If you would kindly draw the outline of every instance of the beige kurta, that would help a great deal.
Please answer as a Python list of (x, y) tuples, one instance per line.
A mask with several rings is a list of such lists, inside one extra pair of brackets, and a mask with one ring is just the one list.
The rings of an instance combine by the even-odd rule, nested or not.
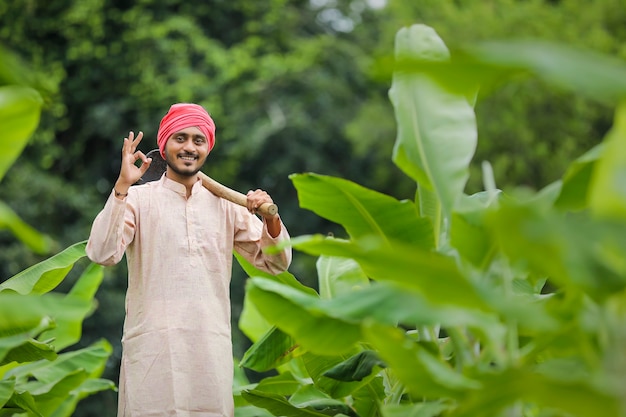
[(105, 265), (118, 263), (126, 251), (129, 275), (126, 302), (126, 316), (122, 341), (123, 353), (120, 373), (118, 417), (178, 416), (183, 417), (233, 416), (232, 384), (233, 374), (229, 287), (234, 249), (259, 268), (275, 274), (286, 270), (291, 260), (291, 250), (287, 249), (279, 254), (265, 255), (263, 249), (289, 237), (283, 224), (280, 236), (272, 239), (263, 222), (244, 208), (210, 194), (198, 181), (193, 187), (191, 195), (187, 200), (185, 187), (163, 176), (160, 180), (130, 188), (128, 196), (122, 201), (110, 195), (103, 209), (94, 221), (87, 246), (87, 255), (92, 261)]

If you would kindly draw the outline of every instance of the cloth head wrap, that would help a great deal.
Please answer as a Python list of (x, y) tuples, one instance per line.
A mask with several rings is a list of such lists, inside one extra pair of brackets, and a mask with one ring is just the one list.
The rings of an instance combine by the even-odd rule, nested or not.
[(164, 151), (166, 143), (170, 136), (176, 132), (189, 127), (198, 127), (207, 138), (209, 145), (209, 151), (211, 151), (215, 142), (215, 125), (212, 119), (205, 109), (200, 105), (189, 103), (179, 103), (171, 106), (168, 112), (162, 119), (159, 126), (157, 137), (157, 144), (159, 148), (161, 156), (165, 159), (165, 155)]

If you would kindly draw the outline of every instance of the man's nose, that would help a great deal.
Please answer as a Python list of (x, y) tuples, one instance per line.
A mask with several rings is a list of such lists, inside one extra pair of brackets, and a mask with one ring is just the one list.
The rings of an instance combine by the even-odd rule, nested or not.
[(193, 141), (194, 140), (187, 140), (184, 142), (183, 149), (186, 151), (191, 153), (195, 151), (195, 147)]

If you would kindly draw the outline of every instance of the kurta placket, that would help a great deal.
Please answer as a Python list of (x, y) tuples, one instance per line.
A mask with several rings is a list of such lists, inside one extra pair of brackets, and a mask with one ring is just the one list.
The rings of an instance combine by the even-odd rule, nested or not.
[(87, 246), (87, 255), (94, 261), (108, 266), (119, 262), (125, 251), (129, 273), (124, 329), (122, 367), (120, 372), (118, 417), (142, 417), (163, 416), (194, 417), (233, 416), (232, 386), (233, 372), (229, 291), (233, 249), (257, 267), (273, 274), (285, 271), (291, 260), (291, 249), (272, 255), (265, 255), (262, 249), (289, 238), (285, 226), (278, 238), (271, 238), (262, 222), (242, 208), (217, 197), (205, 190), (198, 181), (187, 199), (185, 187), (165, 177), (158, 181), (130, 188), (128, 197), (121, 201), (111, 194), (101, 213), (95, 219)]

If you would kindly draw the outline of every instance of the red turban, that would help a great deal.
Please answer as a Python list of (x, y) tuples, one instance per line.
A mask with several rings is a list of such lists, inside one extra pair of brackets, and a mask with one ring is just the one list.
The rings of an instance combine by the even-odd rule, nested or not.
[(170, 136), (176, 132), (189, 127), (198, 127), (207, 138), (209, 145), (209, 151), (211, 151), (215, 142), (215, 125), (212, 119), (205, 109), (200, 105), (189, 103), (179, 103), (171, 106), (168, 112), (161, 120), (157, 136), (157, 144), (159, 148), (161, 156), (165, 159), (165, 152), (164, 154), (165, 145)]

